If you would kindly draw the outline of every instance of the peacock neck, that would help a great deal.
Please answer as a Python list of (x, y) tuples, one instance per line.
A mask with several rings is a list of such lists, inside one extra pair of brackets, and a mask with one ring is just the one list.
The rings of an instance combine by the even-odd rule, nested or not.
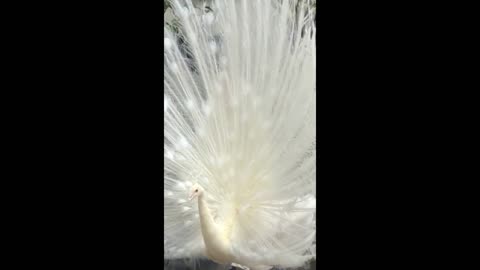
[(217, 235), (219, 234), (218, 230), (217, 225), (214, 221), (211, 213), (203, 194), (200, 194), (198, 197), (199, 216), (200, 220), (201, 228), (204, 239), (207, 238), (212, 239)]
[(201, 193), (198, 198), (199, 215), (202, 234), (206, 249), (208, 257), (213, 260), (219, 263), (231, 263), (231, 253), (228, 251), (230, 250), (228, 242), (224, 236), (223, 238), (223, 232), (220, 227), (220, 226), (216, 224), (213, 218), (206, 201)]

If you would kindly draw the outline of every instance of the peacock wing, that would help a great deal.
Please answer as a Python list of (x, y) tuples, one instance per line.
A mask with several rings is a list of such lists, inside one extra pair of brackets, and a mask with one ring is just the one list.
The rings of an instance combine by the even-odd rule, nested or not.
[(298, 267), (303, 265), (309, 260), (316, 256), (312, 251), (312, 246), (315, 241), (316, 230), (315, 227), (315, 197), (311, 193), (291, 201), (279, 201), (265, 202), (256, 206), (245, 209), (239, 211), (236, 221), (231, 234), (231, 241), (232, 253), (239, 263), (244, 264), (250, 267), (257, 265), (272, 265), (284, 267)]

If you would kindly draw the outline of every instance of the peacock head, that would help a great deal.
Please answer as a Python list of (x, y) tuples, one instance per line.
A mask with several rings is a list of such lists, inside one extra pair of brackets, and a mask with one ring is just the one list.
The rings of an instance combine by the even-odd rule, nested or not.
[(197, 184), (192, 185), (191, 189), (190, 190), (189, 200), (191, 200), (199, 196), (203, 193), (203, 190), (201, 186), (196, 183)]

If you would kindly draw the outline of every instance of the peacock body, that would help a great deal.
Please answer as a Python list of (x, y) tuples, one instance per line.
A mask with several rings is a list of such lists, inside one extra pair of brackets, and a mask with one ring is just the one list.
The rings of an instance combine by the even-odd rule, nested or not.
[(308, 1), (288, 0), (251, 1), (247, 0), (212, 1), (208, 6), (195, 6), (189, 1), (170, 1), (180, 27), (178, 33), (166, 26), (164, 40), (164, 162), (164, 247), (166, 259), (207, 258), (221, 265), (235, 265), (252, 269), (269, 269), (273, 267), (300, 267), (316, 256), (315, 247), (315, 200), (315, 150), (316, 133), (315, 126), (315, 38), (314, 11)]

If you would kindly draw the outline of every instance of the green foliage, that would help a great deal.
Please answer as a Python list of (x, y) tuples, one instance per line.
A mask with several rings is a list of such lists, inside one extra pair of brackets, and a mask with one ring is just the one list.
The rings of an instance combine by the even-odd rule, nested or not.
[(164, 1), (164, 6), (163, 4), (164, 8), (164, 14), (166, 10), (171, 7), (170, 3), (168, 1)]
[[(164, 0), (164, 13), (170, 6), (171, 8), (171, 3), (170, 5), (169, 1)], [(316, 7), (316, 0), (311, 0), (312, 7)], [(302, 0), (305, 1), (307, 0)]]
[[(174, 33), (179, 33), (180, 24), (179, 24), (178, 20), (174, 19), (172, 21), (168, 22), (165, 23), (166, 27), (168, 27), (170, 31), (171, 31)], [(171, 5), (170, 1), (166, 0), (164, 0), (164, 14), (168, 8), (172, 8)], [(315, 8), (316, 6), (316, 0), (310, 0), (311, 5)], [(301, 3), (302, 1), (304, 2), (308, 0), (300, 0), (297, 4), (297, 8)], [(211, 11), (210, 7), (207, 6), (206, 9), (209, 11)], [(283, 0), (279, 0), (277, 1), (281, 1)]]

